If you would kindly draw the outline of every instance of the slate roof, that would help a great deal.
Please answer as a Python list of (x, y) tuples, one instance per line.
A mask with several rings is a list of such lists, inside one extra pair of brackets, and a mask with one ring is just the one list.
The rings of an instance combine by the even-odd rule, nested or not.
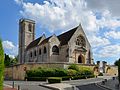
[(60, 41), (60, 45), (66, 45), (72, 36), (75, 32), (77, 30), (78, 26), (76, 27), (71, 30), (69, 30), (69, 31), (62, 34), (58, 36), (57, 36)]
[(52, 36), (49, 37), (43, 40), (40, 44), (41, 45), (47, 43)]
[[(72, 36), (75, 32), (77, 30), (78, 26), (62, 34), (57, 36), (60, 42), (61, 47), (62, 45), (66, 45)], [(36, 46), (37, 46), (42, 37), (39, 37), (39, 38), (35, 40), (28, 45), (26, 50), (27, 50)], [(40, 44), (41, 45), (47, 43), (52, 36), (49, 37), (43, 40)]]
[(37, 46), (42, 37), (42, 36), (33, 41), (27, 46), (26, 50), (27, 50), (36, 46)]

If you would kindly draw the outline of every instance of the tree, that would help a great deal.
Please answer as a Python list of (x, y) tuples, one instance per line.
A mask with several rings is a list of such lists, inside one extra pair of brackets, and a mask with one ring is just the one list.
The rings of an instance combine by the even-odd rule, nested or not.
[(118, 66), (118, 73), (119, 85), (120, 83), (120, 57), (118, 61), (117, 59), (114, 64), (114, 65)]
[(114, 63), (115, 66), (118, 66), (120, 58), (119, 59), (118, 61), (117, 59)]
[(0, 90), (3, 90), (3, 80), (4, 68), (4, 51), (2, 45), (2, 40), (0, 38)]
[(10, 59), (9, 55), (5, 54), (5, 57), (4, 62), (5, 66), (10, 66), (11, 58)]
[(6, 67), (8, 67), (14, 64), (17, 64), (18, 60), (18, 56), (14, 56), (16, 57), (14, 58), (9, 57), (9, 55), (5, 54), (5, 58), (4, 63)]

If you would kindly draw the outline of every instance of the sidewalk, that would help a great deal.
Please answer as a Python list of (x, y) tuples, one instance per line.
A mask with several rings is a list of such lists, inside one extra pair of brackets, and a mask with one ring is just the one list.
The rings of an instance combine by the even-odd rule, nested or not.
[(16, 88), (12, 88), (12, 86), (4, 84), (3, 90), (18, 90)]
[(14, 88), (15, 89), (8, 87), (4, 87), (4, 89), (2, 90), (18, 90)]

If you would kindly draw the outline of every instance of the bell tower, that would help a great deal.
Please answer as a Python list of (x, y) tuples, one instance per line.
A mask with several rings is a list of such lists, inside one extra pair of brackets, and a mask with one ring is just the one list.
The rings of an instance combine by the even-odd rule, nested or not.
[(20, 19), (19, 22), (19, 62), (20, 64), (25, 63), (25, 60), (26, 48), (35, 38), (35, 21), (27, 19)]

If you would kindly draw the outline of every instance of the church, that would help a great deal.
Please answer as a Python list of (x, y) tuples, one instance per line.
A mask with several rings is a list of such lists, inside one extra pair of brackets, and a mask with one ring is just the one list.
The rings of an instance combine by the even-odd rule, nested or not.
[(19, 22), (19, 62), (20, 64), (29, 63), (66, 63), (83, 64), (93, 64), (93, 57), (90, 44), (81, 25), (79, 25), (75, 27), (72, 29), (68, 30), (68, 31), (57, 36), (55, 34), (48, 37), (44, 36), (46, 35), (44, 34), (35, 40), (35, 21), (27, 19), (20, 19)]

